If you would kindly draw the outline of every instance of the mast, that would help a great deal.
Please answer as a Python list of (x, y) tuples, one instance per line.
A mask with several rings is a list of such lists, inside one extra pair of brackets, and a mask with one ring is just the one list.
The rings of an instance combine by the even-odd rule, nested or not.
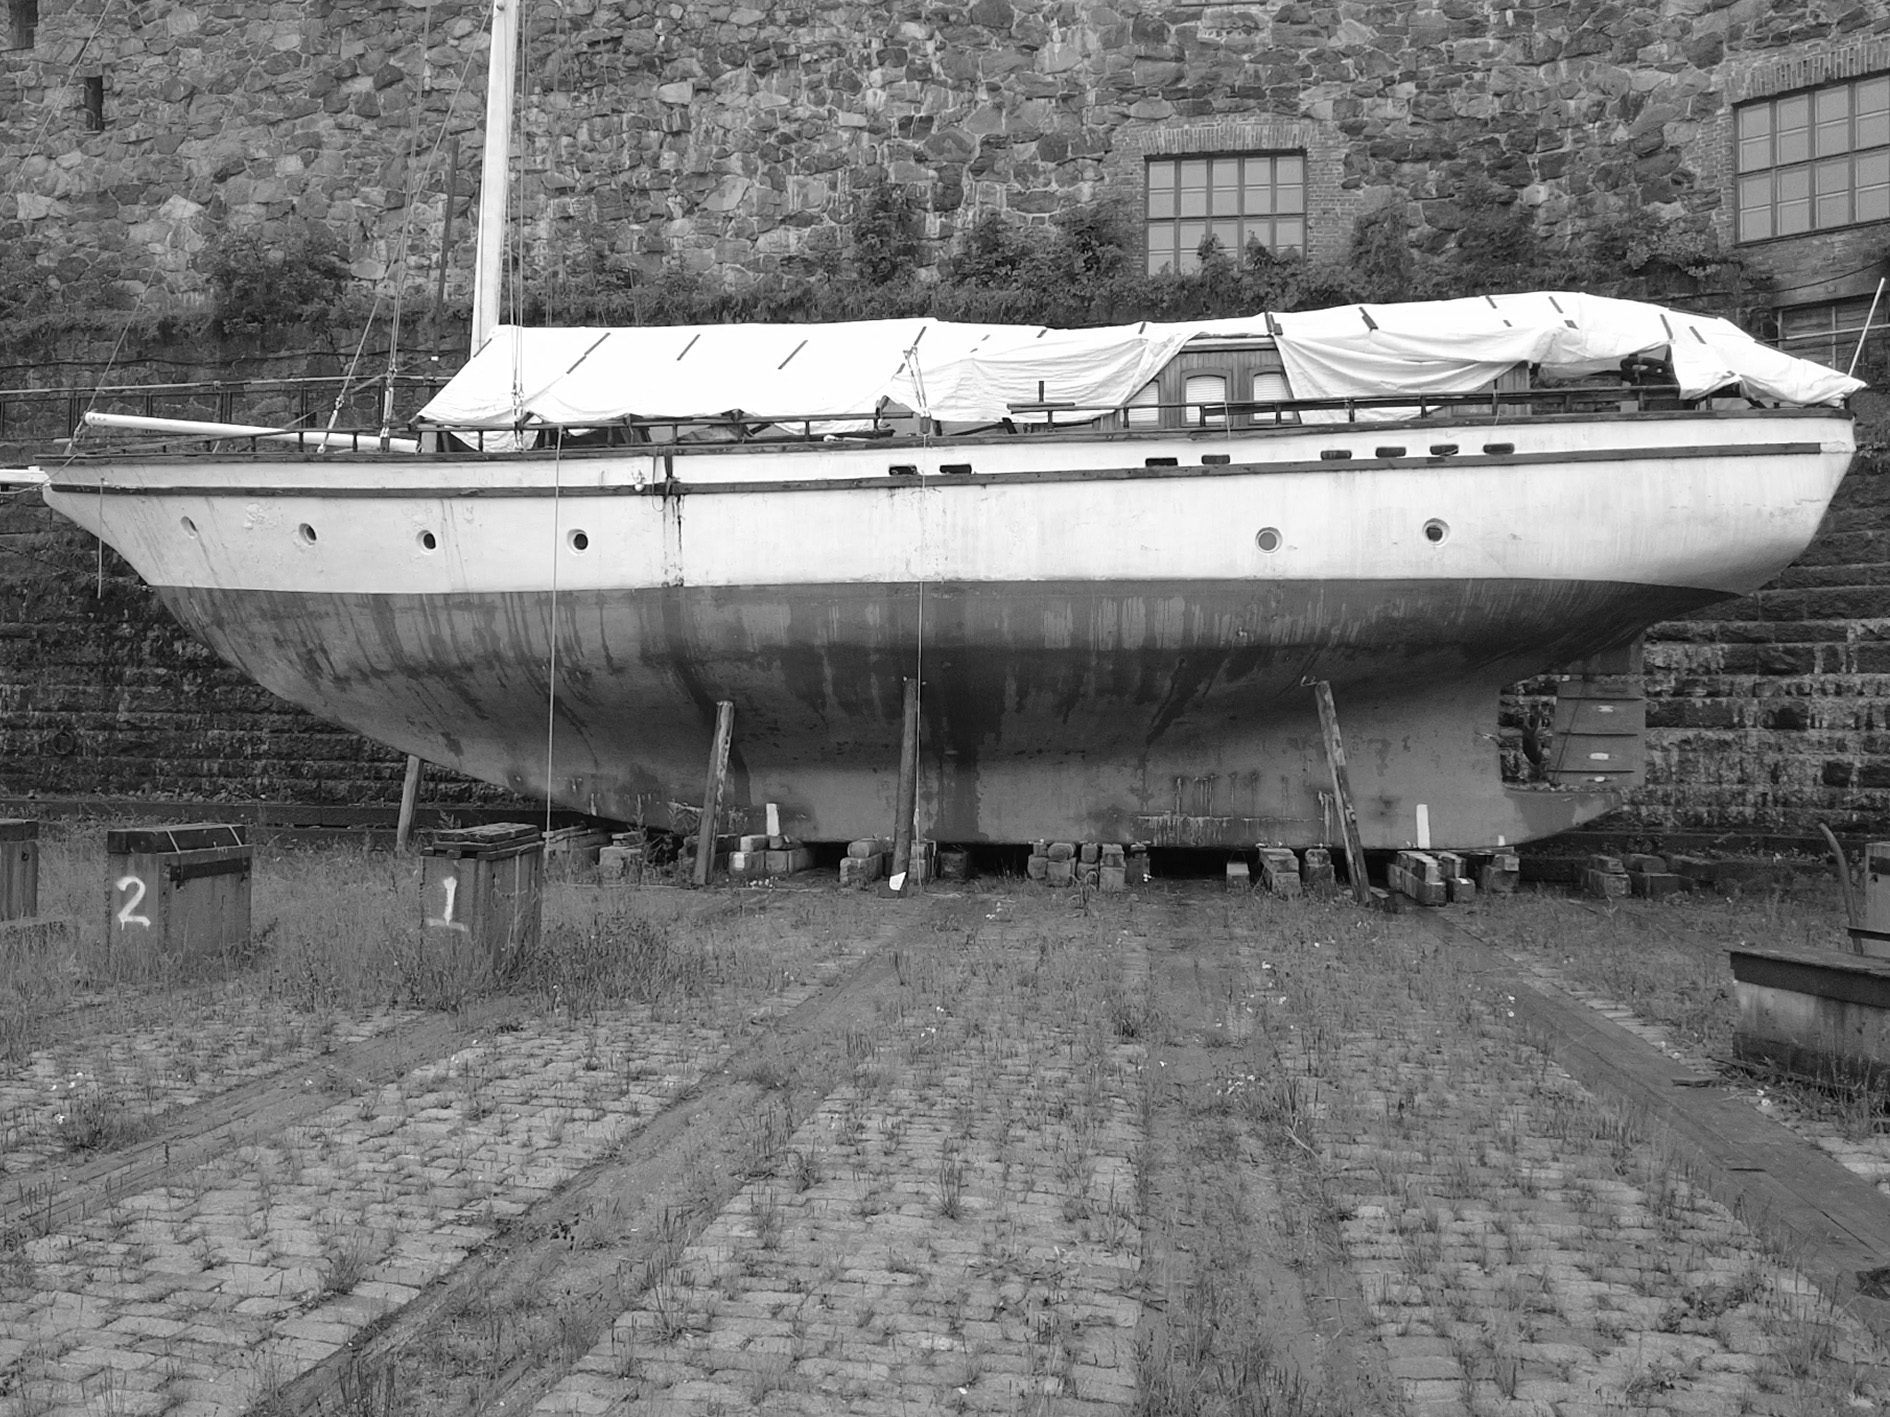
[(470, 348), (476, 353), (499, 323), (505, 229), (509, 194), (510, 142), (519, 33), (519, 12), (524, 0), (493, 0), (481, 189), (478, 206)]

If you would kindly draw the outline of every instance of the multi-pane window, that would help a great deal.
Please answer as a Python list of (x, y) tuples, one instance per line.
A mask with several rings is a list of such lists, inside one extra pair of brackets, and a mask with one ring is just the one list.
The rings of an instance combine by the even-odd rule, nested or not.
[(1779, 309), (1779, 347), (1787, 352), (1841, 370), (1849, 368), (1869, 319), (1870, 337), (1882, 344), (1890, 311), (1880, 304), (1874, 317), (1870, 316), (1871, 297), (1859, 298)]
[(1226, 254), (1238, 260), (1253, 240), (1275, 252), (1304, 252), (1306, 245), (1305, 161), (1300, 153), (1150, 158), (1147, 169), (1147, 270), (1152, 275), (1166, 270), (1185, 275), (1200, 268), (1199, 251), (1205, 239), (1212, 235)]
[(1880, 75), (1742, 106), (1736, 113), (1736, 156), (1738, 240), (1754, 241), (1890, 218), (1890, 75)]
[(15, 49), (29, 49), (34, 46), (36, 29), (38, 24), (38, 0), (8, 0), (8, 12), (7, 47)]

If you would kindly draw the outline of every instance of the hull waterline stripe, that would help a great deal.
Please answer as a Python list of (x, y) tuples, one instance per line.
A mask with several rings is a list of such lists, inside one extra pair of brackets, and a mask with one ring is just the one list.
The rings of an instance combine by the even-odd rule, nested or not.
[[(1316, 473), (1539, 466), (1653, 460), (1803, 456), (1823, 454), (1824, 446), (1817, 441), (1583, 450), (1538, 453), (1421, 455), (1399, 458), (1350, 458), (1341, 466), (1322, 460), (1269, 463), (1204, 464), (1199, 466), (1024, 470), (1002, 473), (911, 474), (819, 479), (625, 483), (602, 486), (563, 486), (561, 497), (704, 495), (763, 492), (811, 492), (898, 488), (1087, 481), (1121, 481)], [(199, 484), (155, 485), (53, 481), (48, 490), (71, 494), (138, 496), (377, 498), (509, 498), (550, 496), (550, 486), (469, 487), (446, 485), (416, 485), (355, 487), (314, 483), (302, 487)], [(652, 454), (612, 449), (611, 454), (626, 460), (647, 461)], [(506, 465), (497, 458), (477, 466)]]

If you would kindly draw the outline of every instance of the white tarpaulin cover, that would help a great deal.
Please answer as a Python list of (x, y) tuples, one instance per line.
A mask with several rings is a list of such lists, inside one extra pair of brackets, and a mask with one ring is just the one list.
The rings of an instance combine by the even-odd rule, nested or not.
[(756, 419), (835, 419), (871, 414), (885, 401), (947, 421), (994, 421), (1040, 399), (1092, 410), (1122, 407), (1192, 338), (1273, 332), (1295, 398), (1335, 399), (1471, 393), (1519, 363), (1535, 365), (1551, 381), (1609, 371), (1632, 355), (1670, 355), (1682, 397), (1729, 389), (1761, 401), (1808, 405), (1836, 403), (1864, 385), (1827, 367), (1769, 349), (1726, 321), (1635, 302), (1570, 293), (1534, 293), (1172, 323), (1146, 323), (1084, 330), (954, 323), (921, 318), (841, 323), (537, 329), (503, 326), (421, 413), (421, 419), (446, 426), (504, 428), (524, 423), (590, 427), (629, 418), (684, 419), (739, 414)]

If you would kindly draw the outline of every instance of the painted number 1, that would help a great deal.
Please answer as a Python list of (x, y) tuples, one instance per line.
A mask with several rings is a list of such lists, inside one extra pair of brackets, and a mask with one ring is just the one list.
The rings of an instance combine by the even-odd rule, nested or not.
[(128, 875), (115, 882), (115, 888), (119, 893), (130, 892), (130, 896), (119, 908), (115, 919), (121, 928), (133, 926), (149, 928), (151, 924), (149, 918), (141, 914), (134, 913), (146, 894), (147, 887), (141, 879), (133, 875)]
[(426, 924), (431, 927), (441, 927), (463, 931), (469, 927), (455, 918), (457, 887), (457, 877), (452, 874), (443, 878), (441, 883), (443, 890), (443, 903), (440, 915), (427, 917)]

